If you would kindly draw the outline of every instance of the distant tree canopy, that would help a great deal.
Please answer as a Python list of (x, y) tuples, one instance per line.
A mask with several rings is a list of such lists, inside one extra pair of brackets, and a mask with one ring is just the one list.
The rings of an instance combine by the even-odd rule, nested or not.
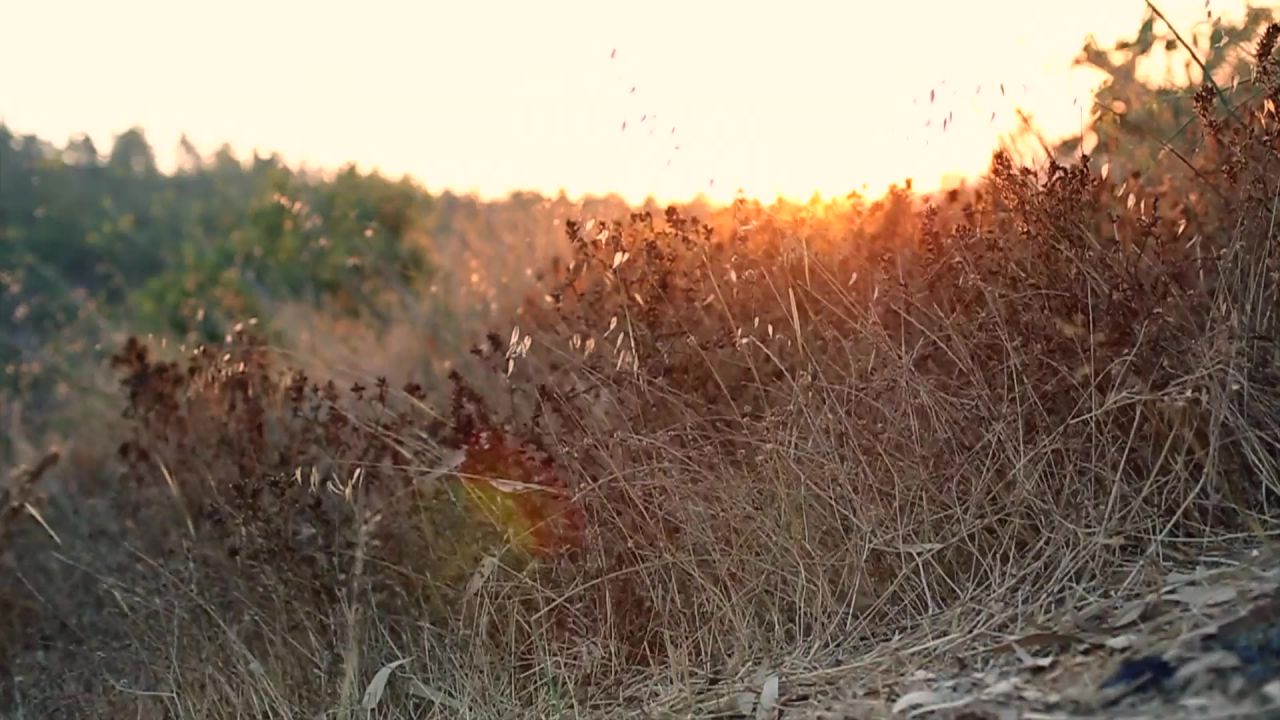
[(133, 129), (119, 135), (104, 157), (89, 137), (76, 138), (60, 149), (33, 136), (18, 136), (0, 124), (0, 327), (0, 369), (11, 365), (87, 311), (117, 315), (137, 329), (212, 338), (278, 300), (323, 303), (345, 313), (376, 312), (387, 288), (419, 282), (429, 271), (427, 234), (432, 220), (433, 200), (422, 188), (407, 180), (395, 181), (347, 167), (329, 179), (292, 170), (273, 155), (242, 162), (225, 146), (210, 158), (202, 158), (184, 138), (178, 171), (166, 175), (157, 169), (154, 152), (141, 130)]

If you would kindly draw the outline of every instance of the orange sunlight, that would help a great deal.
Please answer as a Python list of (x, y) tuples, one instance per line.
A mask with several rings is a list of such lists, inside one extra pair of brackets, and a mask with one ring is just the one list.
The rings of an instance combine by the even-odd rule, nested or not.
[[(1019, 125), (1015, 109), (1026, 109), (1049, 139), (1076, 133), (1089, 118), (1089, 97), (1099, 78), (1070, 65), (1090, 32), (1105, 46), (1136, 32), (1146, 7), (1141, 0), (868, 2), (767, 4), (654, 2), (629, 7), (582, 0), (549, 5), (511, 2), (369, 2), (359, 5), (237, 0), (196, 6), (151, 0), (112, 3), (50, 0), (9, 7), (0, 63), (8, 69), (0, 102), (0, 119), (17, 131), (59, 140), (87, 131), (103, 150), (114, 134), (138, 124), (160, 150), (161, 166), (172, 166), (182, 132), (206, 152), (226, 141), (243, 154), (259, 149), (311, 167), (334, 168), (348, 161), (394, 174), (410, 173), (428, 188), (497, 197), (518, 189), (575, 195), (616, 192), (629, 200), (731, 199), (738, 190), (762, 199), (842, 196), (852, 190), (874, 195), (908, 176), (924, 190), (984, 171), (998, 141)], [(1158, 5), (1184, 35), (1205, 30), (1206, 13), (1240, 17), (1244, 2), (1164, 0)]]

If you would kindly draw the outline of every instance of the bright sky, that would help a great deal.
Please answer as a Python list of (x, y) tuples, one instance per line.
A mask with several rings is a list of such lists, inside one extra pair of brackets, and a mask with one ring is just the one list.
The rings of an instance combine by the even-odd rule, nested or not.
[[(577, 194), (617, 192), (630, 199), (681, 200), (700, 193), (727, 200), (739, 189), (762, 199), (883, 190), (888, 183), (912, 176), (920, 187), (935, 187), (945, 174), (974, 174), (986, 168), (997, 136), (1015, 125), (1014, 104), (1031, 110), (1051, 137), (1079, 129), (1096, 76), (1069, 68), (1089, 32), (1106, 46), (1137, 31), (1145, 8), (1142, 0), (947, 0), (808, 2), (651, 1), (625, 4), (598, 0), (555, 2), (456, 0), (449, 2), (242, 0), (196, 3), (167, 0), (44, 0), (7, 4), (0, 50), (0, 118), (18, 132), (33, 132), (57, 142), (86, 131), (104, 151), (115, 134), (136, 124), (145, 128), (163, 164), (171, 163), (182, 131), (206, 152), (227, 141), (240, 151), (278, 151), (290, 162), (332, 168), (349, 161), (397, 175), (408, 172), (430, 189), (500, 196), (517, 189)], [(1184, 34), (1205, 18), (1205, 0), (1162, 0), (1158, 5)], [(1238, 17), (1243, 1), (1211, 0), (1213, 13)]]

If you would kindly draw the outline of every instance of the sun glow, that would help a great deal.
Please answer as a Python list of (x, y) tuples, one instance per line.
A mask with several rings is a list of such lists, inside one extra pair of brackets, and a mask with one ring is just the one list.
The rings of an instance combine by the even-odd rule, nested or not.
[[(871, 3), (797, 2), (780, 11), (777, 4), (653, 2), (638, 12), (587, 0), (549, 5), (509, 2), (437, 3), (372, 0), (354, 15), (348, 6), (240, 0), (200, 6), (136, 0), (120, 5), (52, 0), (19, 4), (7, 12), (9, 26), (50, 31), (11, 33), (0, 46), (0, 63), (9, 68), (0, 100), (0, 117), (16, 130), (58, 139), (87, 131), (104, 148), (112, 135), (136, 124), (143, 127), (170, 166), (182, 132), (207, 152), (226, 140), (241, 153), (278, 151), (289, 162), (332, 168), (350, 161), (391, 173), (411, 173), (429, 188), (497, 197), (518, 189), (571, 195), (617, 193), (632, 201), (747, 196), (807, 201), (811, 196), (876, 195), (908, 178), (925, 190), (984, 172), (996, 143), (1019, 125), (1017, 109), (1025, 109), (1048, 139), (1075, 133), (1088, 119), (1091, 94), (1100, 78), (1070, 66), (1090, 32), (1105, 46), (1136, 31), (1146, 6), (1139, 0)], [(1210, 12), (1234, 19), (1245, 3), (1165, 0), (1160, 8), (1186, 35)]]

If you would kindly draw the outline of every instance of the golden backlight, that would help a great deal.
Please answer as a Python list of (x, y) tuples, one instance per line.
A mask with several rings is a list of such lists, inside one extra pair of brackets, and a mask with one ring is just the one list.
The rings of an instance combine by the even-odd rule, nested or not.
[[(239, 151), (279, 152), (290, 162), (331, 169), (349, 161), (395, 174), (410, 173), (433, 191), (473, 192), (491, 198), (519, 189), (575, 195), (616, 192), (631, 200), (684, 200), (701, 193), (725, 201), (739, 191), (761, 199), (875, 194), (908, 177), (924, 189), (984, 171), (999, 139), (1018, 126), (1015, 109), (1024, 108), (1049, 139), (1078, 132), (1091, 111), (1089, 100), (1099, 77), (1070, 66), (1090, 32), (1106, 47), (1138, 30), (1146, 6), (1139, 0), (1024, 0), (746, 3), (738, 2), (402, 2), (326, 3), (235, 0), (198, 4), (132, 0), (110, 3), (45, 0), (11, 5), (0, 45), (0, 118), (15, 130), (60, 141), (86, 131), (105, 149), (112, 135), (136, 124), (147, 131), (164, 166), (176, 162), (176, 141), (184, 132), (205, 152), (226, 141)], [(1158, 6), (1185, 36), (1207, 31), (1206, 15), (1239, 17), (1245, 3), (1165, 0)]]

